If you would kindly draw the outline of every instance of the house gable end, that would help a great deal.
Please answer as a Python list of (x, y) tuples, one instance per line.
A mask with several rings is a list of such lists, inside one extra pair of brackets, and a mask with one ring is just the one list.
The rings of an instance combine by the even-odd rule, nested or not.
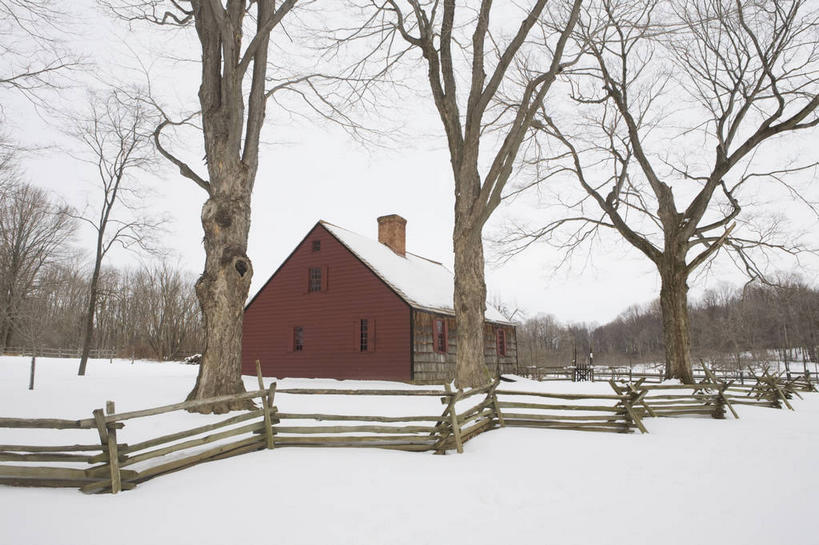
[(278, 273), (284, 269), (292, 258), (302, 246), (306, 245), (311, 238), (315, 233), (319, 229), (331, 237), (374, 276), (380, 282), (384, 285), (398, 298), (410, 308), (415, 308), (409, 301), (367, 263), (363, 260), (333, 233), (324, 226), (320, 219), (308, 232), (262, 286), (245, 305), (244, 309), (245, 313), (253, 303), (265, 290)]
[[(260, 360), (264, 376), (287, 376), (408, 380), (411, 370), (410, 359), (411, 341), (408, 323), (410, 306), (327, 230), (316, 223), (271, 276), (245, 308), (242, 344), (243, 372), (253, 374), (255, 359)], [(361, 349), (361, 326), (367, 323), (367, 349)]]
[(270, 283), (279, 272), (284, 269), (287, 264), (298, 250), (299, 250), (316, 230), (316, 229), (321, 226), (319, 221), (308, 232), (279, 266), (270, 276), (262, 286), (245, 305), (244, 310), (246, 312), (252, 304), (265, 290)]

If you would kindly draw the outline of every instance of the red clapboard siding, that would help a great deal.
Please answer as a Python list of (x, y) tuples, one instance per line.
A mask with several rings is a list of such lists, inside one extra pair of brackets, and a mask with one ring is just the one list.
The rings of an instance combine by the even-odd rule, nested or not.
[[(405, 380), (411, 379), (409, 306), (321, 225), (317, 224), (246, 308), (244, 318), (242, 368), (244, 374), (255, 374), (255, 361), (259, 359), (264, 376), (287, 377), (309, 377)], [(374, 345), (372, 350), (361, 353), (357, 326), (361, 319), (368, 319), (373, 329), (369, 343)], [(320, 267), (322, 272), (322, 291), (308, 293), (308, 272), (311, 267)], [(293, 352), (293, 327), (303, 327), (304, 349), (300, 352)], [(320, 241), (321, 249), (313, 252), (313, 241)], [(374, 325), (378, 327), (376, 338)]]

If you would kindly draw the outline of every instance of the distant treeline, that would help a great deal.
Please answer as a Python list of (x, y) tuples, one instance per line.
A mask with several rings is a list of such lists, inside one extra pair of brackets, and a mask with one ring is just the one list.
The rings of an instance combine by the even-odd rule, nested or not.
[[(28, 351), (49, 348), (78, 348), (83, 340), (83, 326), (88, 307), (90, 271), (79, 259), (85, 253), (71, 243), (78, 224), (70, 209), (53, 201), (45, 191), (7, 177), (10, 168), (3, 166), (4, 157), (0, 149), (0, 354), (13, 347)], [(102, 268), (91, 349), (113, 350), (118, 356), (169, 360), (201, 352), (204, 345), (202, 320), (194, 288), (194, 276), (166, 263), (129, 269)], [(819, 291), (799, 280), (791, 279), (772, 286), (751, 284), (743, 289), (727, 288), (709, 291), (690, 311), (693, 357), (737, 362), (749, 354), (763, 360), (771, 350), (792, 349), (788, 357), (817, 361), (817, 333), (819, 329)], [(530, 318), (517, 328), (519, 365), (560, 366), (570, 364), (575, 357), (586, 362), (591, 348), (595, 364), (618, 365), (664, 361), (660, 306), (657, 302), (644, 307), (634, 306), (606, 325), (562, 324), (550, 315)]]
[[(83, 251), (72, 243), (78, 223), (69, 209), (53, 201), (45, 191), (17, 181), (4, 179), (0, 167), (0, 354), (12, 348), (34, 351), (50, 348), (79, 348), (83, 340), (84, 322), (88, 307), (90, 274), (89, 265), (80, 262)], [(166, 263), (127, 269), (103, 268), (100, 280), (100, 293), (95, 315), (91, 349), (110, 349), (120, 356), (168, 360), (202, 351), (203, 339), (200, 311), (194, 290), (194, 276)]]
[[(692, 356), (696, 362), (700, 358), (730, 366), (753, 359), (763, 361), (775, 352), (784, 360), (786, 355), (791, 360), (816, 362), (819, 330), (819, 291), (796, 279), (788, 279), (775, 286), (751, 284), (742, 289), (726, 287), (709, 291), (690, 307)], [(600, 326), (585, 324), (562, 324), (552, 316), (535, 316), (518, 327), (518, 352), (520, 366), (562, 366), (572, 363), (576, 350), (578, 361), (588, 361), (590, 349), (597, 365), (624, 365), (665, 361), (662, 333), (662, 325), (659, 300), (649, 305), (631, 307), (610, 323)]]
[[(112, 350), (118, 356), (163, 360), (178, 359), (201, 351), (203, 344), (200, 311), (193, 287), (194, 278), (165, 263), (132, 269), (104, 269), (101, 278), (100, 302), (97, 308), (92, 348)], [(34, 289), (27, 294), (20, 307), (7, 347), (30, 349), (79, 347), (82, 339), (88, 295), (88, 272), (79, 266), (63, 264), (54, 264), (47, 267), (39, 277)]]

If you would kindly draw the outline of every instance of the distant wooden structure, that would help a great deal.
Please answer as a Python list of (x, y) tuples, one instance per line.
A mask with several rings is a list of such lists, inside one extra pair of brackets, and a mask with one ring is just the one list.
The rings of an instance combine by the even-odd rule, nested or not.
[(573, 353), (573, 364), (569, 368), (573, 382), (586, 381), (594, 381), (594, 376), (593, 353), (590, 347), (588, 359), (584, 361), (578, 361), (577, 352), (577, 347), (575, 342)]

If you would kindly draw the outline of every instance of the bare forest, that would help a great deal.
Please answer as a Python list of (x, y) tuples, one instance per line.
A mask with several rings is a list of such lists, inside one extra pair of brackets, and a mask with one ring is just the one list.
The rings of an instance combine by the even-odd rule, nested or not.
[[(819, 291), (797, 278), (788, 278), (774, 285), (754, 283), (743, 289), (727, 286), (707, 291), (689, 306), (692, 356), (695, 360), (703, 359), (720, 368), (741, 368), (751, 364), (775, 360), (799, 363), (819, 361), (817, 351), (819, 347)], [(603, 325), (591, 324), (564, 324), (551, 315), (540, 315), (526, 319), (518, 326), (519, 366), (558, 367), (569, 365), (575, 360), (586, 363), (591, 351), (594, 365), (625, 366), (640, 364), (657, 364), (664, 361), (664, 351), (661, 308), (658, 300), (647, 305), (630, 307), (614, 320)]]
[[(55, 202), (42, 190), (17, 181), (4, 183), (0, 217), (0, 352), (79, 356), (87, 321), (88, 297), (92, 276), (82, 251), (71, 242), (78, 225), (68, 208)], [(165, 261), (158, 264), (133, 267), (102, 267), (96, 280), (98, 298), (94, 311), (91, 349), (119, 357), (176, 360), (201, 351), (203, 337), (200, 314), (193, 287), (196, 278)]]

